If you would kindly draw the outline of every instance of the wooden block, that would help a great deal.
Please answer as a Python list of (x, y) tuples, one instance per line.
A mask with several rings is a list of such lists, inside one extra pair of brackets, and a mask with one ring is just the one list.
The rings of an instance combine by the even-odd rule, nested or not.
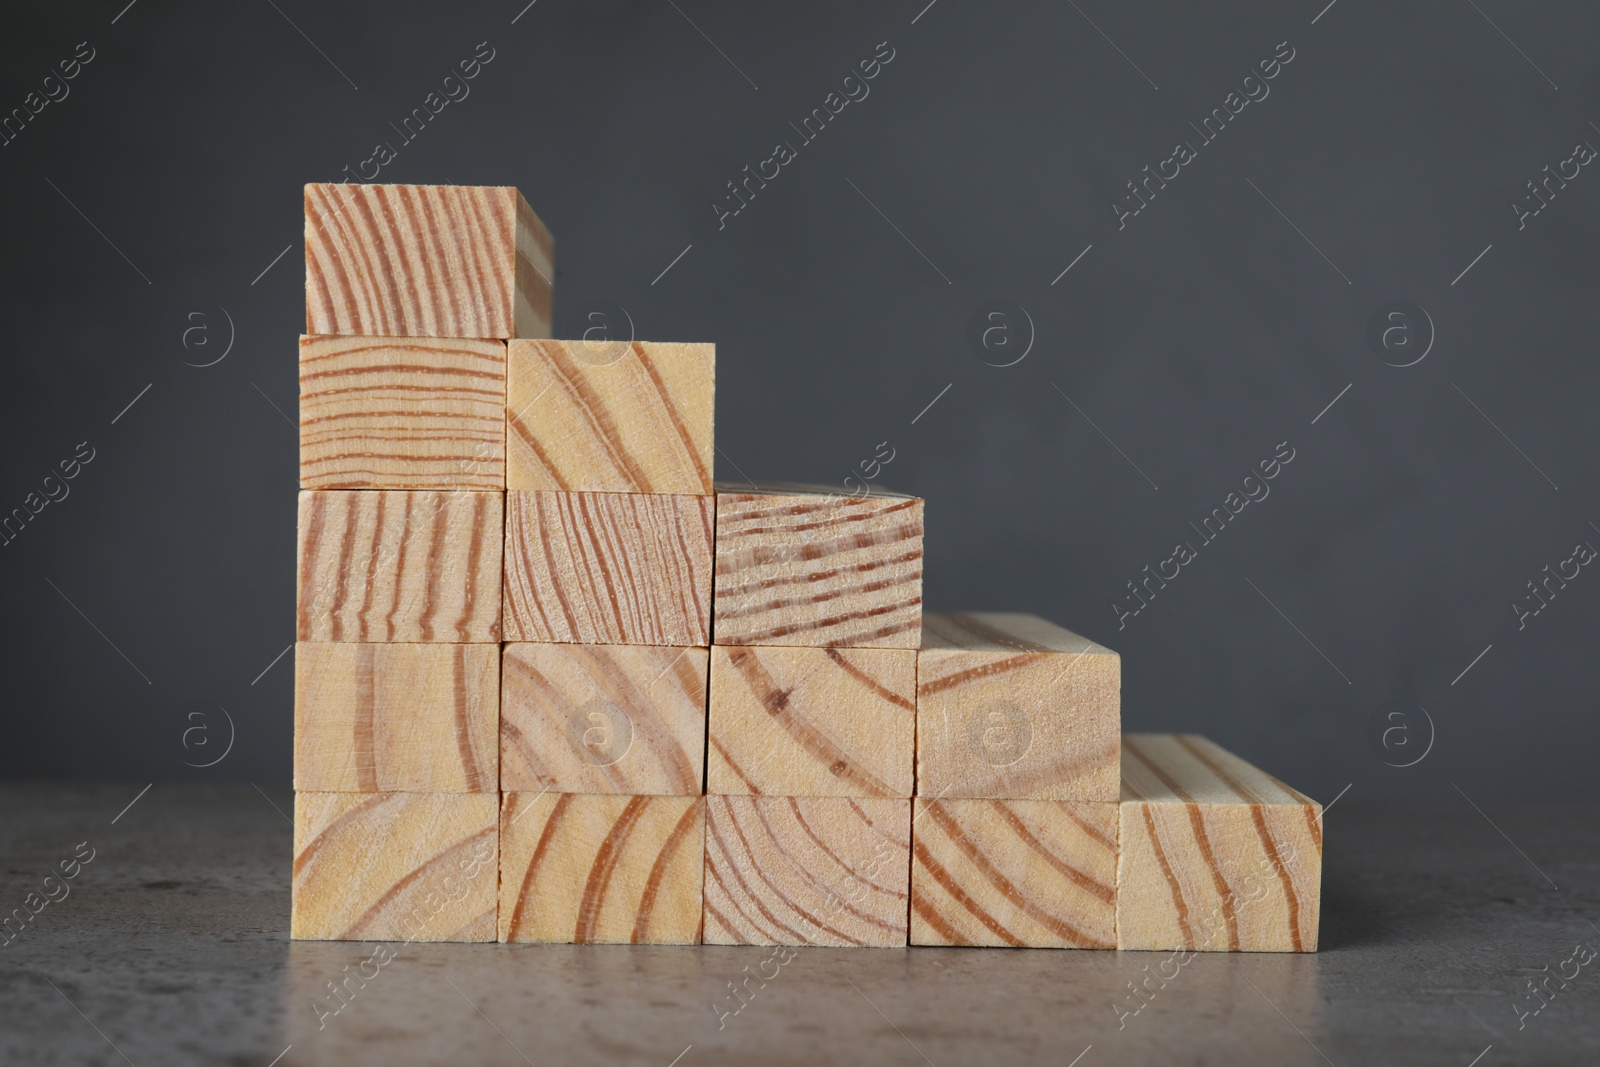
[(1120, 662), (1118, 654), (1035, 616), (997, 613), (973, 614), (936, 613), (925, 616), (918, 665), (918, 795), (945, 798), (1025, 799), (1115, 801), (1119, 796)]
[(301, 491), (299, 498), (298, 591), (298, 639), (305, 641), (484, 643), (499, 641), (503, 494), (489, 492), (379, 491)]
[(709, 645), (713, 498), (704, 496), (512, 491), (507, 494), (504, 581), (504, 639), (550, 643)]
[(357, 488), (400, 489), (505, 489), (505, 460), (503, 410), (506, 393), (506, 348), (504, 342), (458, 339), (302, 336), (300, 343), (300, 485), (308, 489)]
[(702, 797), (542, 794), (506, 793), (501, 813), (500, 942), (697, 944), (701, 930), (704, 826)]
[(918, 647), (921, 621), (923, 501), (917, 498), (875, 493), (860, 498), (795, 487), (776, 487), (758, 491), (720, 490), (717, 495), (716, 583), (715, 594), (716, 643), (730, 645), (797, 645), (821, 647)]
[(516, 340), (510, 343), (506, 432), (508, 448), (507, 486), (512, 489), (706, 495), (712, 493), (715, 345), (703, 344), (603, 341)]
[(1124, 737), (1122, 747), (1121, 852), (1118, 867), (1118, 949), (1315, 952), (1318, 940), (1322, 838), (1321, 805), (1200, 736), (1136, 734)]
[(913, 825), (910, 944), (916, 945), (963, 945), (1110, 949), (1116, 947), (1116, 883), (1118, 807), (1116, 803), (918, 798)]
[(307, 334), (501, 339), (550, 335), (554, 256), (554, 239), (514, 187), (332, 184), (310, 184), (305, 187)]
[(504, 646), (504, 685), (500, 719), (501, 787), (506, 791), (697, 796), (702, 793), (706, 721), (707, 649), (688, 647), (510, 643)]
[(496, 818), (497, 798), (492, 794), (432, 793), (380, 793), (372, 794), (299, 792), (295, 801), (295, 858), (293, 866), (291, 936), (298, 939), (343, 940), (493, 941), (496, 921), (498, 852)]
[(294, 782), (296, 790), (336, 792), (438, 792), (495, 793), (498, 789), (497, 727), (500, 681), (500, 647), (483, 644), (300, 643), (295, 652)]
[(915, 735), (916, 652), (905, 649), (845, 649), (794, 647), (714, 647), (711, 651), (711, 702), (707, 792), (713, 793), (811, 796), (908, 797), (912, 794)]
[(802, 945), (894, 947), (907, 944), (910, 800), (875, 798), (746, 796), (707, 796), (707, 815), (704, 941), (708, 944)]

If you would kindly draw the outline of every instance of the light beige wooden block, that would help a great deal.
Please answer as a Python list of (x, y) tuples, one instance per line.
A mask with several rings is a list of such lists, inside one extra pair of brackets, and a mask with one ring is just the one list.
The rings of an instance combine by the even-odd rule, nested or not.
[(711, 793), (813, 796), (908, 797), (912, 794), (915, 733), (916, 652), (906, 649), (857, 649), (715, 646), (711, 651), (711, 701), (707, 791)]
[(910, 943), (914, 945), (962, 945), (1115, 949), (1118, 810), (1117, 803), (917, 798), (914, 817)]
[(1135, 734), (1124, 737), (1122, 747), (1121, 853), (1118, 868), (1118, 948), (1126, 949), (1217, 951), (1316, 951), (1318, 941), (1322, 848), (1321, 805), (1198, 735)]
[(504, 648), (504, 680), (500, 730), (502, 788), (507, 791), (699, 796), (702, 792), (706, 722), (707, 649), (691, 647), (509, 643)]
[(505, 489), (504, 405), (506, 393), (506, 347), (504, 342), (462, 339), (302, 336), (300, 343), (300, 485), (307, 489)]
[(712, 492), (715, 346), (710, 344), (605, 341), (517, 340), (510, 343), (506, 431), (508, 451), (507, 484), (510, 489), (707, 495)]
[(557, 643), (708, 645), (710, 632), (712, 521), (713, 498), (704, 496), (510, 491), (507, 495), (504, 578), (504, 631), (506, 640)]
[(1031, 615), (932, 613), (924, 617), (922, 646), (918, 661), (918, 795), (946, 798), (1027, 799), (1115, 801), (1119, 797), (1120, 659), (1116, 652)]
[(906, 945), (909, 877), (910, 800), (877, 798), (740, 796), (707, 796), (707, 810), (704, 941), (708, 944), (807, 945), (890, 947)]
[(492, 644), (399, 644), (299, 642), (295, 651), (294, 785), (297, 790), (363, 793), (392, 792), (442, 792), (495, 793), (498, 789), (497, 725), (500, 683), (500, 647)]
[(499, 641), (503, 494), (490, 492), (377, 491), (301, 491), (298, 530), (298, 639), (306, 641), (481, 643)]
[(372, 794), (299, 792), (295, 800), (295, 852), (292, 887), (291, 937), (311, 940), (494, 941), (496, 923), (498, 848), (495, 794), (387, 793)]
[(501, 813), (500, 942), (696, 944), (701, 937), (704, 811), (702, 797), (544, 794), (506, 793)]
[(514, 187), (370, 185), (348, 184), (307, 184), (305, 191), (307, 334), (501, 339), (550, 335), (554, 239)]
[(881, 494), (854, 497), (803, 487), (772, 487), (760, 490), (718, 489), (717, 502), (715, 617), (718, 645), (799, 645), (821, 647), (918, 647), (922, 604), (923, 501), (918, 498)]

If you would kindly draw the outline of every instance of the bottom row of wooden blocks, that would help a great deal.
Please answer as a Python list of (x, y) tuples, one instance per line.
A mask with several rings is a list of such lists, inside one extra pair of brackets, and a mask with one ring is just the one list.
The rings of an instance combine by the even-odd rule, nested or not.
[(588, 794), (299, 793), (296, 804), (292, 937), (309, 939), (866, 946), (945, 945), (1243, 951), (1314, 951), (1317, 943), (1321, 848), (1321, 806), (1199, 736), (1134, 734), (1123, 739), (1122, 802), (747, 796), (635, 796)]

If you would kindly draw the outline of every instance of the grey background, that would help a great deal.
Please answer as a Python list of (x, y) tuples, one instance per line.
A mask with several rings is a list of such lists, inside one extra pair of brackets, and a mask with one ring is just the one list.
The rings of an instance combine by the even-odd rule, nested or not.
[[(636, 4), (522, 3), (317, 5), (281, 0), (223, 6), (119, 0), (10, 13), (0, 43), (0, 108), (12, 109), (85, 39), (97, 56), (0, 154), (5, 213), (0, 511), (10, 512), (85, 440), (96, 457), (0, 554), (4, 738), (0, 775), (283, 782), (290, 776), (291, 660), (263, 671), (293, 638), (296, 338), (303, 326), (300, 186), (357, 165), (381, 139), (400, 149), (380, 181), (516, 184), (558, 237), (557, 322), (606, 300), (626, 308), (640, 338), (718, 343), (718, 474), (839, 482), (886, 440), (896, 455), (879, 480), (926, 497), (928, 607), (1035, 610), (1123, 653), (1125, 728), (1202, 731), (1316, 796), (1593, 797), (1600, 579), (1583, 572), (1520, 631), (1511, 603), (1582, 539), (1600, 545), (1593, 452), (1596, 196), (1588, 167), (1520, 231), (1510, 203), (1581, 140), (1597, 145), (1595, 11), (1572, 4), (1444, 3), (979, 5), (953, 0), (749, 9), (702, 0)], [(745, 164), (754, 165), (884, 40), (896, 57), (796, 160), (720, 231), (712, 205)], [(1284, 440), (1296, 459), (1122, 630), (1112, 604), (1147, 563), (1153, 566)], [(1437, 332), (1427, 359), (1404, 370), (1387, 365), (1365, 339), (1373, 311), (1396, 298), (1421, 304)], [(1026, 308), (1036, 340), (1020, 364), (996, 369), (963, 338), (975, 310), (996, 299)], [(390, 129), (483, 40), (496, 57), (411, 145)], [(1190, 130), (1284, 40), (1295, 57), (1211, 145)], [(1120, 231), (1111, 203), (1185, 139), (1197, 158)]]

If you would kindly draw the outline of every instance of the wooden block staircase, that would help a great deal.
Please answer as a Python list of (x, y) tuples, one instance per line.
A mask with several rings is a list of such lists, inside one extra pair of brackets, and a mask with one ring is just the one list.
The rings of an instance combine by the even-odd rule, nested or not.
[(715, 355), (713, 344), (550, 339), (555, 241), (515, 188), (349, 185), (306, 186), (307, 334), (300, 339), (301, 488), (298, 527), (293, 938), (323, 939), (893, 947), (913, 945), (1299, 952), (1317, 949), (1322, 807), (1200, 736), (1121, 734), (1119, 654), (1034, 615), (922, 612), (923, 500), (880, 490), (713, 483)]

